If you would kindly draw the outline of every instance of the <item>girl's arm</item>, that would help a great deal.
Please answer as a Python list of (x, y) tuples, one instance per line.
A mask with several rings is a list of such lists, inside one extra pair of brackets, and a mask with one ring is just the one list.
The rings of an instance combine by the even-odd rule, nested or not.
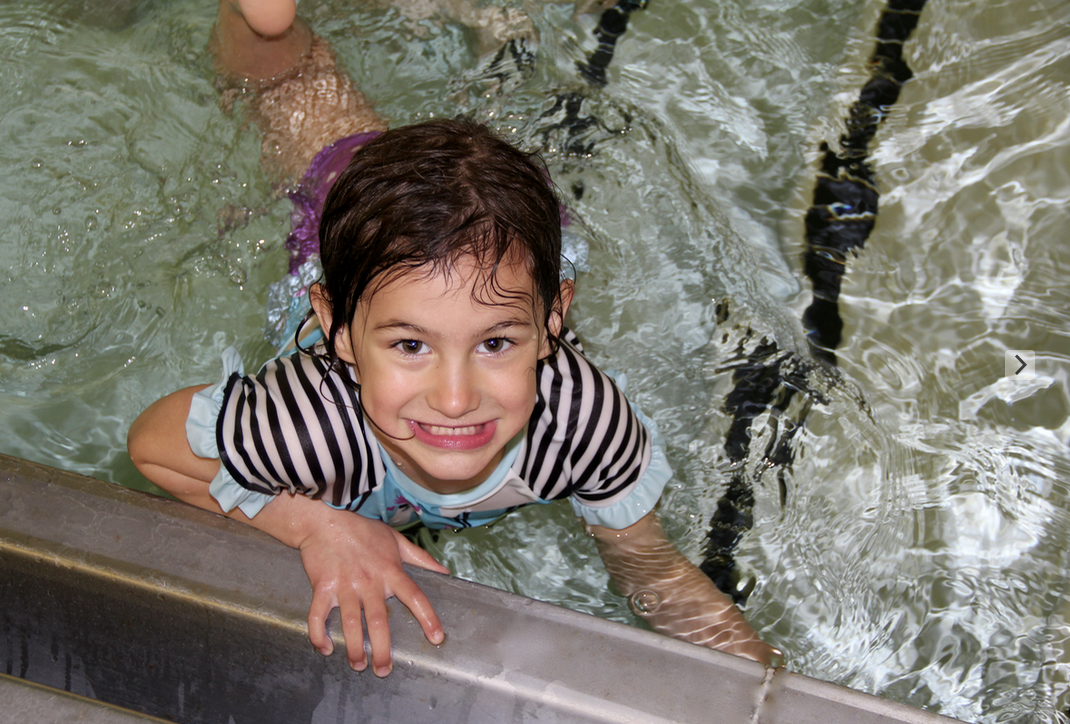
[(745, 657), (767, 665), (783, 665), (783, 654), (761, 640), (733, 602), (667, 540), (655, 513), (651, 511), (631, 527), (619, 530), (588, 524), (608, 572), (621, 593), (631, 601), (632, 609), (656, 631), (684, 640)]
[(449, 572), (429, 555), (384, 523), (347, 511), (340, 511), (300, 495), (281, 494), (251, 520), (237, 509), (225, 514), (209, 492), (209, 484), (219, 470), (220, 461), (195, 456), (186, 438), (185, 425), (193, 395), (204, 387), (183, 389), (153, 404), (133, 423), (127, 440), (134, 465), (152, 482), (189, 504), (242, 521), (301, 551), (302, 561), (314, 592), (307, 622), (311, 644), (326, 656), (333, 652), (333, 642), (324, 629), (327, 614), (338, 606), (350, 665), (360, 671), (367, 665), (363, 642), (362, 609), (367, 623), (373, 670), (378, 676), (386, 676), (392, 668), (386, 599), (394, 595), (413, 613), (431, 644), (443, 642), (443, 629), (427, 597), (402, 569), (402, 562), (443, 573)]

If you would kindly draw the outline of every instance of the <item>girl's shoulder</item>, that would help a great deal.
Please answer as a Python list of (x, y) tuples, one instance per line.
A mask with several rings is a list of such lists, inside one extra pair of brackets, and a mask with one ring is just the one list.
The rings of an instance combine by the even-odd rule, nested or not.
[[(241, 385), (232, 383), (227, 392), (228, 398), (240, 390), (241, 395), (252, 403), (261, 396), (285, 407), (306, 415), (311, 409), (329, 417), (339, 416), (359, 417), (359, 388), (347, 366), (340, 364), (332, 365), (322, 354), (322, 350), (318, 344), (310, 350), (300, 350), (268, 360), (255, 375), (241, 377)], [(262, 410), (262, 404), (257, 403), (250, 405), (246, 414), (259, 414)]]
[(566, 377), (574, 377), (578, 375), (593, 374), (613, 381), (614, 377), (612, 373), (607, 374), (587, 357), (582, 343), (577, 335), (570, 328), (564, 327), (560, 336), (555, 352), (543, 360), (544, 364), (541, 374)]
[(346, 368), (336, 369), (322, 358), (300, 351), (270, 360), (254, 375), (232, 374), (226, 385), (216, 426), (220, 458), (231, 475), (245, 488), (250, 482), (273, 492), (284, 490), (322, 498), (342, 506), (368, 493), (384, 477), (383, 465), (375, 438), (360, 412), (359, 391)]
[(540, 371), (536, 403), (528, 429), (524, 449), (515, 466), (531, 489), (542, 499), (549, 500), (571, 495), (579, 496), (588, 504), (603, 506), (627, 495), (642, 477), (651, 455), (650, 431), (640, 420), (612, 373), (601, 370), (585, 356), (574, 335), (566, 329), (555, 354), (548, 358)]
[(586, 357), (581, 341), (572, 330), (564, 327), (555, 353), (548, 357), (540, 367), (537, 394), (539, 403), (536, 408), (535, 416), (559, 416), (567, 413), (569, 417), (579, 414), (583, 417), (602, 415), (605, 407), (619, 409), (622, 405), (627, 407), (627, 401), (614, 373), (604, 371)]

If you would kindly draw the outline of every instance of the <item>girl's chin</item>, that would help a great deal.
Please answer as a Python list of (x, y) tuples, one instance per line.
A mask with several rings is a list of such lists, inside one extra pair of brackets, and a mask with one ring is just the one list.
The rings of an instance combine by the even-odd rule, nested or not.
[(477, 487), (483, 481), (475, 482), (471, 480), (448, 480), (435, 479), (418, 481), (417, 484), (433, 493), (440, 495), (455, 495), (465, 493)]
[(477, 487), (488, 479), (501, 461), (503, 454), (485, 455), (466, 453), (459, 454), (442, 451), (430, 454), (425, 450), (421, 453), (405, 455), (409, 463), (399, 466), (412, 480), (422, 487), (435, 493), (443, 495), (462, 493)]

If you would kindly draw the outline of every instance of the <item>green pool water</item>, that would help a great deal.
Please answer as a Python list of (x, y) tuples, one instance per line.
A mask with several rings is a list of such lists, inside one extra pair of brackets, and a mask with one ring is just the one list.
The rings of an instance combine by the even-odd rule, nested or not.
[[(790, 669), (971, 721), (1054, 721), (1067, 673), (1068, 418), (1070, 227), (1070, 6), (1060, 0), (997, 2), (931, 0), (906, 50), (914, 76), (878, 133), (871, 153), (881, 192), (881, 215), (865, 249), (849, 262), (840, 306), (846, 323), (839, 367), (797, 437), (783, 503), (776, 475), (755, 455), (744, 463), (756, 485), (755, 528), (740, 541), (739, 562), (757, 582), (746, 614), (767, 639), (785, 651)], [(456, 24), (408, 20), (395, 9), (335, 1), (302, 0), (301, 11), (335, 47), (344, 65), (393, 124), (464, 112), (483, 118), (529, 147), (540, 146), (590, 252), (570, 320), (598, 364), (627, 374), (629, 394), (660, 424), (676, 474), (661, 507), (670, 536), (697, 561), (708, 522), (731, 472), (724, 447), (734, 345), (750, 330), (789, 349), (804, 349), (799, 319), (811, 296), (802, 273), (803, 216), (811, 200), (819, 143), (840, 137), (845, 113), (865, 79), (880, 2), (651, 0), (619, 43), (604, 90), (586, 88), (574, 65), (594, 48), (593, 16), (575, 19), (570, 4), (528, 7), (540, 34), (535, 75), (501, 94), (481, 79), (471, 33)], [(267, 285), (284, 274), (289, 205), (260, 171), (257, 133), (219, 110), (205, 47), (215, 10), (212, 0), (145, 1), (102, 11), (85, 2), (0, 2), (0, 210), (0, 451), (147, 490), (125, 453), (125, 430), (145, 405), (179, 387), (218, 379), (221, 350), (236, 344), (251, 367), (271, 354), (261, 335)], [(612, 591), (593, 547), (564, 504), (521, 511), (489, 529), (443, 534), (428, 547), (460, 576), (619, 621), (638, 624)], [(583, 92), (585, 113), (596, 119), (591, 156), (570, 154), (543, 114), (556, 95)], [(1006, 379), (1007, 349), (1035, 351), (1035, 380)], [(753, 432), (759, 443), (772, 433), (762, 417)]]

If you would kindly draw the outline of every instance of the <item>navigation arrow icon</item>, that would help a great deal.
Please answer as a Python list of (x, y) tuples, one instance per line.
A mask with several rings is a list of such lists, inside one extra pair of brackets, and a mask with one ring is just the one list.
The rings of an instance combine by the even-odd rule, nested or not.
[(1005, 364), (1004, 371), (1005, 377), (1017, 381), (1026, 381), (1035, 379), (1037, 371), (1035, 364), (1036, 359), (1034, 350), (1005, 350)]

